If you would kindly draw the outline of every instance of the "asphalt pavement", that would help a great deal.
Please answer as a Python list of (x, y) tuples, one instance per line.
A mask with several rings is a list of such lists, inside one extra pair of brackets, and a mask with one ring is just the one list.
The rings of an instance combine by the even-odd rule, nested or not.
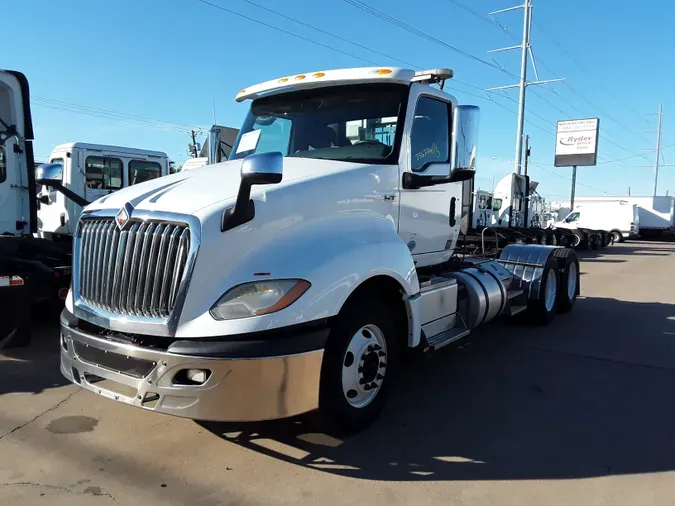
[(630, 242), (583, 254), (580, 299), (570, 315), (559, 315), (548, 328), (499, 323), (487, 325), (460, 344), (414, 361), (406, 368), (382, 417), (367, 431), (342, 441), (322, 434), (312, 415), (268, 423), (236, 424), (200, 423), (139, 410), (78, 389), (64, 380), (58, 371), (58, 329), (55, 321), (35, 321), (32, 347), (0, 353), (0, 504), (15, 505), (318, 505), (344, 504), (373, 505), (671, 505), (675, 496), (675, 341), (675, 243)]

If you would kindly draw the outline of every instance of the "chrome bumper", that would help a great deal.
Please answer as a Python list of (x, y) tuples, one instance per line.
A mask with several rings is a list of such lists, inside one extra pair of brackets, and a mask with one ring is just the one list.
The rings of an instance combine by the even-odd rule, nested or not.
[[(318, 407), (319, 382), (323, 350), (269, 358), (225, 359), (180, 355), (134, 345), (110, 341), (83, 332), (61, 323), (61, 372), (70, 381), (88, 390), (114, 400), (152, 411), (200, 420), (225, 421), (257, 421), (287, 417), (310, 411)], [(174, 385), (174, 376), (183, 369), (203, 369), (212, 372), (203, 385)], [(107, 366), (97, 365), (97, 357)]]

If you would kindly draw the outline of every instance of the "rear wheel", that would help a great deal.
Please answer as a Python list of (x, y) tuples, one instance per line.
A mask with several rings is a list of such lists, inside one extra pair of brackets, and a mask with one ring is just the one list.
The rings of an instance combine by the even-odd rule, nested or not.
[(557, 311), (561, 313), (566, 313), (572, 310), (580, 290), (580, 279), (579, 264), (577, 256), (573, 250), (564, 248), (560, 248), (553, 251), (552, 256), (557, 259), (559, 270), (559, 277), (560, 281), (559, 286), (557, 302)]
[(530, 319), (535, 323), (542, 325), (548, 325), (555, 317), (558, 303), (559, 279), (559, 275), (557, 262), (553, 257), (549, 257), (546, 262), (543, 269), (538, 293), (536, 299), (530, 299), (527, 312)]
[(399, 346), (400, 340), (396, 323), (386, 303), (374, 298), (356, 298), (343, 308), (331, 330), (326, 346), (322, 365), (319, 404), (320, 415), (331, 432), (343, 435), (357, 432), (366, 428), (376, 419), (384, 406), (388, 392), (398, 367), (400, 351)]

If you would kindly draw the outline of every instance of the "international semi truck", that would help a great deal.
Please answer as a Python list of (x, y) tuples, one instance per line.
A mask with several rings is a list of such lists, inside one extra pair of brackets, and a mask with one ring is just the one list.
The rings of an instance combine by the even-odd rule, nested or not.
[[(578, 258), (572, 249), (548, 245), (509, 244), (491, 256), (480, 248), (468, 255), (465, 239), (471, 227), (479, 108), (460, 104), (442, 88), (453, 73), (449, 68), (420, 71), (386, 67), (328, 70), (281, 77), (240, 90), (235, 101), (251, 104), (227, 162), (211, 164), (123, 189), (85, 206), (74, 237), (73, 280), (60, 321), (61, 371), (66, 378), (85, 389), (138, 408), (200, 420), (249, 421), (282, 418), (316, 410), (330, 431), (346, 433), (362, 430), (377, 418), (401, 369), (403, 355), (412, 351), (434, 352), (498, 318), (520, 317), (545, 326), (575, 306), (580, 286)], [(58, 186), (59, 165), (41, 167), (40, 183)]]

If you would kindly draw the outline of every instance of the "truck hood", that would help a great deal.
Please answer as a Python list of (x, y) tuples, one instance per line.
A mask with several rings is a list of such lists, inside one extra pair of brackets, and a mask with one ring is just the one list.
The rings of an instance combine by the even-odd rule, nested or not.
[[(101, 198), (87, 206), (85, 210), (118, 209), (129, 202), (137, 209), (193, 214), (201, 209), (221, 202), (232, 201), (237, 195), (241, 179), (240, 173), (242, 160), (232, 160), (195, 169), (155, 179), (117, 191)], [(301, 179), (317, 177), (351, 168), (360, 168), (362, 164), (303, 158), (284, 158), (283, 178), (280, 184), (254, 186), (252, 193), (254, 197), (269, 188), (279, 189)]]

